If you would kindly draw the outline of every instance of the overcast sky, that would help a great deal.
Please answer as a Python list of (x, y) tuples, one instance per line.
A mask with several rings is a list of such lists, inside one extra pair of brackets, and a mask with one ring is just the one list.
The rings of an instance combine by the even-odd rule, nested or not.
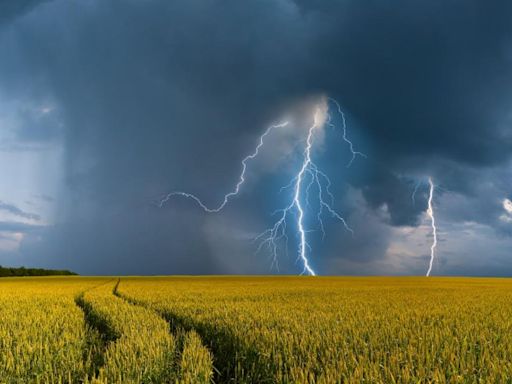
[[(304, 269), (297, 257), (296, 224), (292, 215), (288, 224), (289, 244), (278, 249), (278, 270), (265, 247), (258, 252), (254, 237), (276, 222), (271, 213), (289, 203), (294, 188), (282, 190), (301, 168), (305, 136), (315, 105), (329, 106), (335, 128), (324, 127), (314, 144), (313, 160), (331, 178), (335, 209), (343, 215), (354, 234), (326, 215), (323, 240), (314, 212), (306, 212), (310, 262), (318, 274), (426, 274), (432, 237), (427, 211), (428, 176), (435, 181), (434, 206), (440, 236), (432, 275), (512, 275), (512, 2), (507, 0), (393, 1), (352, 0), (164, 1), (55, 0), (51, 1), (0, 1), (0, 261), (1, 265), (68, 268), (84, 274), (236, 274), (300, 273)], [(175, 197), (159, 208), (158, 200), (175, 190), (192, 192), (210, 206), (218, 205), (237, 182), (244, 157), (253, 151), (266, 127), (287, 119), (292, 124), (268, 137), (258, 157), (250, 162), (240, 193), (218, 214), (205, 213), (191, 200)], [(357, 157), (349, 168), (350, 152), (341, 135), (342, 120), (326, 97), (336, 98), (345, 113), (348, 137), (366, 157)]]

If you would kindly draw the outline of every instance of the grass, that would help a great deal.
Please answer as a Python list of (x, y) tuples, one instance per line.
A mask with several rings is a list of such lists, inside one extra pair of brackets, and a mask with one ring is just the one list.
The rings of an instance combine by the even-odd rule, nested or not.
[(448, 383), (511, 382), (512, 375), (512, 281), (507, 279), (422, 278), (299, 278), (199, 277), (193, 278), (126, 279), (121, 282), (118, 292), (125, 297), (155, 310), (171, 321), (198, 332), (214, 354), (214, 363), (220, 371), (217, 382), (257, 383), (362, 383)]
[(0, 287), (0, 382), (13, 383), (177, 383), (188, 384), (216, 382), (226, 383), (512, 383), (512, 279), (451, 278), (219, 277), (176, 277), (112, 278), (54, 277), (45, 278), (1, 279)]

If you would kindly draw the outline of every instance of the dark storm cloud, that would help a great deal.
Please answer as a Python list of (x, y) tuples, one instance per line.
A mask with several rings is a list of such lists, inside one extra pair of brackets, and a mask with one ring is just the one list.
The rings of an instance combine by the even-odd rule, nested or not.
[[(392, 172), (393, 170), (372, 161), (370, 170), (365, 174), (363, 179), (354, 180), (354, 185), (361, 187), (364, 196), (368, 204), (375, 209), (385, 207), (389, 213), (389, 222), (393, 225), (416, 225), (418, 221), (418, 215), (426, 210), (426, 196), (422, 193), (425, 189), (425, 179), (414, 180), (414, 179), (404, 180)], [(420, 193), (416, 193), (417, 196), (413, 198), (414, 189), (419, 189)]]
[(439, 155), (452, 159), (478, 165), (502, 161), (510, 155), (510, 88), (512, 84), (511, 56), (512, 4), (501, 0), (489, 5), (476, 1), (426, 2), (417, 1), (386, 3), (364, 2), (339, 2), (338, 13), (330, 8), (319, 10), (317, 19), (328, 23), (317, 39), (319, 50), (328, 60), (318, 60), (319, 73), (330, 73), (334, 78), (324, 83), (325, 88), (333, 87), (332, 93), (340, 95), (346, 107), (363, 122), (386, 157), (397, 155), (419, 156), (423, 159)]
[(10, 204), (0, 201), (0, 211), (8, 212), (9, 213), (15, 216), (22, 218), (34, 220), (40, 220), (40, 216), (37, 214), (26, 212), (18, 207), (12, 204)]
[[(212, 1), (45, 2), (33, 8), (27, 6), (5, 12), (0, 42), (9, 52), (0, 64), (0, 84), (18, 94), (56, 101), (63, 126), (66, 186), (57, 205), (63, 225), (54, 226), (45, 253), (67, 260), (72, 254), (74, 266), (91, 273), (105, 271), (133, 273), (221, 272), (213, 254), (218, 253), (219, 241), (207, 242), (205, 217), (187, 202), (158, 210), (148, 203), (170, 189), (185, 189), (217, 201), (238, 176), (239, 162), (265, 124), (279, 119), (288, 105), (324, 91), (339, 100), (353, 125), (351, 133), (370, 158), (359, 162), (349, 171), (339, 171), (334, 180), (343, 178), (361, 191), (371, 209), (388, 208), (390, 225), (415, 225), (425, 206), (425, 198), (412, 205), (410, 180), (401, 176), (433, 174), (437, 181), (466, 196), (477, 192), (464, 180), (475, 168), (479, 177), (494, 177), (484, 169), (503, 167), (510, 154), (512, 139), (510, 132), (512, 76), (512, 2), (498, 1), (487, 4), (477, 1), (322, 1), (296, 1), (220, 2)], [(253, 215), (267, 194), (254, 203), (242, 199), (239, 212)], [(375, 236), (376, 224), (367, 231), (361, 226), (360, 237)], [(381, 235), (376, 248), (383, 250), (387, 241)], [(25, 138), (36, 136), (41, 131), (25, 131)], [(492, 190), (496, 202), (502, 188)], [(460, 183), (447, 176), (457, 172)], [(141, 257), (147, 264), (140, 268)]]
[(0, 0), (0, 28), (3, 23), (6, 24), (28, 12), (32, 9), (39, 4), (43, 2), (42, 0), (16, 0), (18, 1)]
[[(361, 124), (372, 145), (371, 158), (375, 160), (370, 172), (356, 181), (372, 205), (386, 204), (390, 211), (393, 225), (413, 224), (425, 202), (419, 199), (419, 205), (413, 206), (410, 201), (411, 183), (397, 179), (398, 175), (410, 173), (420, 176), (433, 175), (436, 182), (468, 194), (476, 182), (487, 182), (479, 174), (475, 180), (471, 169), (502, 164), (510, 157), (512, 145), (511, 127), (512, 85), (511, 47), (512, 29), (512, 4), (508, 2), (496, 2), (489, 6), (476, 1), (428, 2), (402, 2), (384, 3), (363, 1), (322, 4), (305, 2), (304, 6), (321, 27), (315, 42), (318, 51), (315, 56), (321, 58), (314, 63), (315, 73), (327, 74), (322, 87), (340, 99), (345, 107)], [(459, 184), (452, 179), (454, 172), (458, 177)]]
[[(333, 259), (342, 258), (352, 261), (362, 263), (368, 263), (382, 258), (388, 248), (390, 241), (390, 230), (385, 224), (385, 220), (381, 220), (382, 212), (373, 212), (367, 208), (360, 199), (356, 210), (347, 218), (354, 233), (353, 234), (340, 227), (333, 234), (326, 237), (328, 251), (325, 258), (321, 262), (328, 263)], [(343, 271), (332, 271), (335, 273), (343, 273)], [(330, 271), (323, 269), (327, 272), (331, 272)]]

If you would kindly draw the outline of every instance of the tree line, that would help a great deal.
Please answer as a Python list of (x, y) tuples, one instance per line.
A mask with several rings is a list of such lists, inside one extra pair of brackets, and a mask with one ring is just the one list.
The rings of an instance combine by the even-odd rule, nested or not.
[(6, 277), (29, 276), (39, 276), (62, 275), (76, 275), (78, 274), (68, 270), (54, 270), (38, 268), (26, 268), (22, 266), (18, 268), (4, 267), (0, 266), (0, 277)]

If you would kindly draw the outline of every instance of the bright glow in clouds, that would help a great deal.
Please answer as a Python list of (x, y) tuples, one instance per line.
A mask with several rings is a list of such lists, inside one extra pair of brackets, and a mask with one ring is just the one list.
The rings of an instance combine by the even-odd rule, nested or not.
[(500, 216), (500, 220), (506, 223), (512, 223), (512, 202), (510, 199), (506, 198), (505, 198), (502, 203), (502, 205), (506, 213), (505, 213)]
[(507, 213), (512, 215), (512, 201), (506, 198), (506, 199), (503, 200), (503, 207), (507, 212)]
[(430, 275), (435, 257), (435, 253), (437, 245), (437, 231), (435, 219), (435, 215), (433, 205), (433, 198), (435, 187), (431, 177), (430, 176), (428, 180), (429, 186), (429, 193), (428, 202), (427, 215), (430, 217), (432, 230), (433, 240), (431, 247), (429, 267), (426, 274), (427, 278)]
[[(316, 218), (323, 236), (325, 236), (323, 217), (326, 213), (331, 217), (341, 222), (347, 231), (353, 232), (344, 219), (333, 207), (334, 197), (330, 190), (331, 182), (329, 178), (313, 161), (312, 154), (318, 134), (326, 124), (334, 128), (331, 116), (328, 112), (329, 108), (328, 101), (332, 102), (341, 116), (342, 124), (342, 140), (348, 144), (352, 156), (348, 165), (349, 167), (357, 156), (366, 157), (363, 153), (354, 150), (353, 143), (347, 138), (346, 120), (339, 104), (333, 99), (323, 99), (315, 108), (312, 125), (308, 129), (303, 152), (302, 163), (298, 171), (289, 184), (281, 190), (292, 188), (293, 192), (289, 204), (284, 208), (277, 210), (274, 214), (280, 214), (273, 226), (262, 233), (255, 239), (259, 244), (257, 252), (267, 247), (273, 257), (273, 265), (277, 266), (278, 252), (282, 241), (288, 246), (288, 238), (287, 233), (290, 220), (294, 220), (298, 239), (298, 259), (303, 265), (302, 274), (317, 275), (311, 265), (308, 253), (312, 249), (307, 240), (307, 234), (310, 230), (306, 226), (306, 217), (312, 190), (316, 185), (316, 197), (319, 209), (316, 213)], [(207, 213), (216, 213), (222, 210), (231, 198), (239, 194), (241, 187), (245, 181), (245, 177), (248, 161), (257, 157), (265, 139), (273, 129), (285, 127), (290, 123), (287, 121), (279, 124), (270, 126), (261, 136), (258, 144), (253, 152), (242, 160), (242, 170), (238, 181), (233, 190), (224, 196), (223, 201), (216, 207), (208, 207), (195, 195), (181, 191), (174, 191), (164, 196), (159, 203), (160, 208), (173, 197), (183, 197), (193, 200)]]

